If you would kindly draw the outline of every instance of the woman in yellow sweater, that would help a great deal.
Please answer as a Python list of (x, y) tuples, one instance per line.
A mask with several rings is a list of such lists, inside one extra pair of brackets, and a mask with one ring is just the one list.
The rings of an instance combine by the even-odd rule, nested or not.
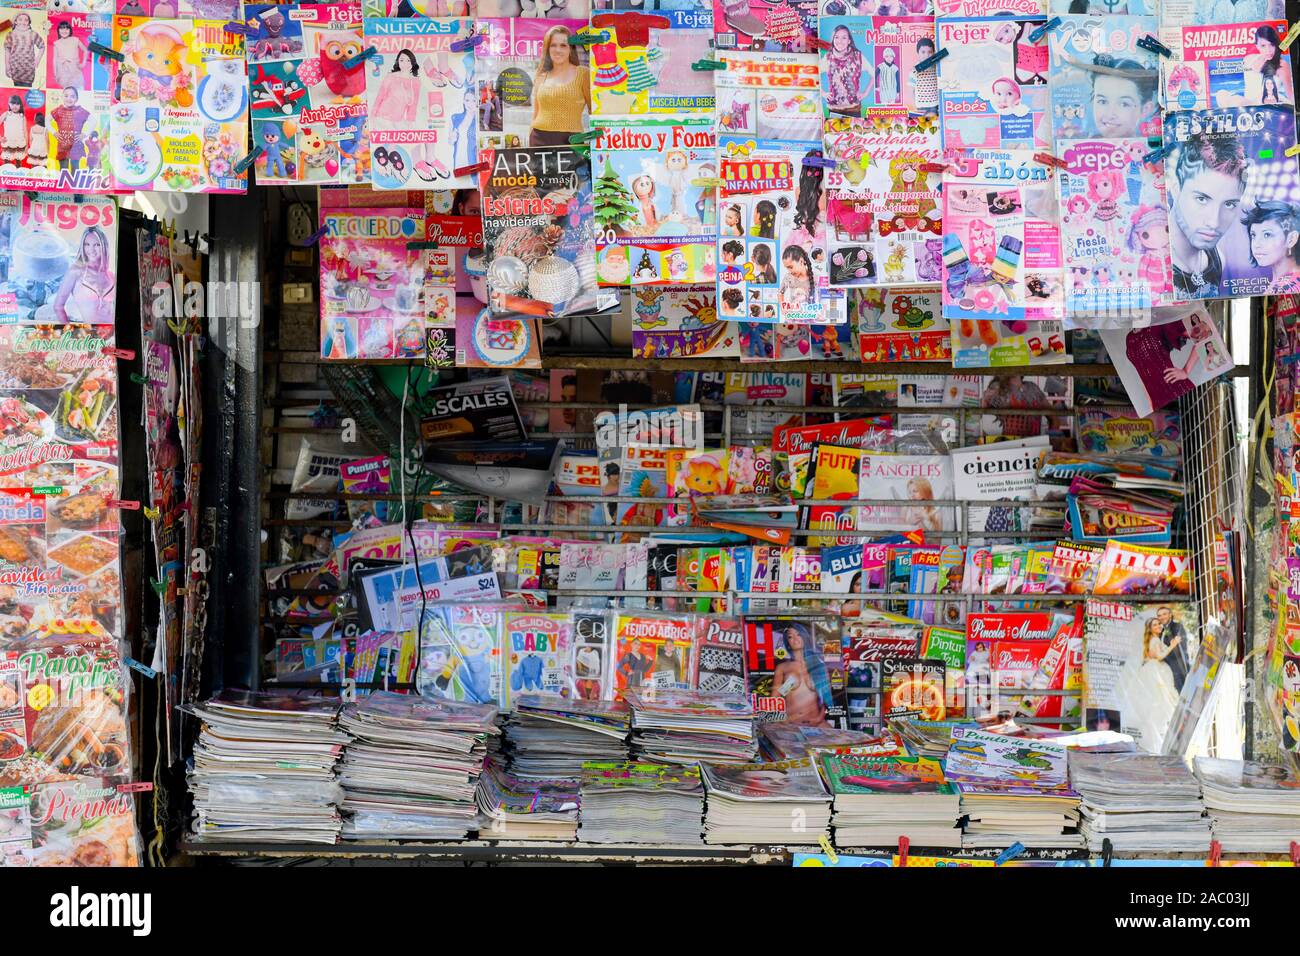
[(584, 131), (583, 114), (591, 109), (590, 79), (586, 66), (580, 63), (577, 47), (570, 44), (570, 31), (565, 26), (556, 26), (548, 30), (543, 39), (541, 56), (532, 91), (533, 111), (529, 140), (530, 147), (567, 146), (570, 135)]

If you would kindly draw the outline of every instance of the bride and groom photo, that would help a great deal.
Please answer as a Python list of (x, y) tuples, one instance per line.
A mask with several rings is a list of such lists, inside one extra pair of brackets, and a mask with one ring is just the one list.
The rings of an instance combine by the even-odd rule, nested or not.
[(1119, 709), (1090, 709), (1087, 715), (1087, 725), (1090, 730), (1114, 730), (1132, 734), (1142, 742), (1145, 749), (1157, 749), (1177, 703), (1189, 671), (1194, 649), (1190, 630), (1170, 606), (1159, 606), (1131, 623), (1140, 627), (1140, 657), (1131, 654), (1117, 676), (1114, 699)]

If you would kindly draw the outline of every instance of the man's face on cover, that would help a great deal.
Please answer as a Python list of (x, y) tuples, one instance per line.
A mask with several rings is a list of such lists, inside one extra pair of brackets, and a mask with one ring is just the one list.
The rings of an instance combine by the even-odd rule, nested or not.
[(1199, 250), (1210, 250), (1216, 246), (1224, 234), (1239, 217), (1243, 186), (1237, 175), (1227, 175), (1216, 170), (1206, 169), (1183, 184), (1177, 193), (1173, 206), (1173, 217), (1175, 225), (1189, 244)]

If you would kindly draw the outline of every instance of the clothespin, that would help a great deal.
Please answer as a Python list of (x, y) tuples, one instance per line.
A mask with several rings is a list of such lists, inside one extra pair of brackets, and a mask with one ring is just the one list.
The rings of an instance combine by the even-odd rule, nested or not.
[(455, 168), (454, 171), (454, 176), (458, 177), (473, 174), (488, 169), (489, 164), (485, 161), (474, 164)]
[(1143, 156), (1143, 163), (1155, 163), (1160, 161), (1173, 149), (1173, 142), (1166, 142), (1152, 150)]
[(703, 189), (710, 189), (722, 187), (723, 181), (720, 177), (705, 177), (691, 180), (691, 185)]
[(837, 164), (835, 160), (822, 156), (806, 156), (801, 161), (802, 165), (830, 169), (836, 168)]
[(1063, 169), (1068, 169), (1068, 163), (1062, 159), (1052, 154), (1045, 152), (1038, 152), (1033, 155), (1033, 159), (1038, 163)]
[(580, 32), (570, 37), (569, 41), (570, 45), (576, 46), (580, 47), (609, 42), (611, 37), (608, 31), (603, 30), (598, 33), (586, 33)]
[(590, 154), (590, 146), (584, 143), (579, 143), (577, 144), (572, 144), (570, 148), (577, 154), (585, 158), (589, 158)]
[(11, 20), (4, 20), (0, 22), (0, 33), (6, 32), (12, 28), (13, 24)]
[(1300, 842), (1292, 841), (1290, 845), (1290, 856), (1293, 866), (1300, 866)]
[(937, 65), (937, 63), (948, 55), (948, 50), (942, 47), (930, 56), (916, 63), (914, 67), (914, 72), (922, 72)]
[(146, 518), (151, 521), (155, 521), (159, 519), (161, 513), (159, 508), (151, 507), (144, 507), (142, 511)]
[(1287, 148), (1284, 152), (1284, 155), (1288, 157), (1292, 157), (1300, 154), (1300, 143)]
[(124, 61), (124, 55), (120, 52), (114, 50), (95, 41), (91, 41), (87, 44), (89, 50), (99, 56), (120, 62)]
[(242, 23), (232, 21), (226, 23), (223, 29), (228, 32), (246, 36), (251, 34), (249, 28)]
[(157, 677), (157, 671), (129, 657), (125, 657), (124, 662), (128, 667), (140, 673), (147, 678), (154, 679)]
[(1030, 32), (1028, 38), (1031, 43), (1037, 43), (1048, 33), (1057, 27), (1062, 23), (1061, 17), (1055, 16)]
[(128, 361), (134, 360), (137, 356), (134, 350), (119, 348), (110, 346), (106, 346), (101, 349), (102, 354), (112, 357)]
[(192, 508), (191, 502), (187, 500), (177, 503), (176, 508), (178, 511), (185, 512), (190, 512)]
[(328, 226), (322, 226), (308, 237), (305, 244), (309, 246), (314, 246), (318, 244), (320, 240), (324, 237), (328, 230)]
[(692, 63), (692, 70), (697, 71), (715, 71), (728, 69), (726, 62), (713, 59), (701, 59)]
[(1170, 58), (1173, 56), (1173, 51), (1154, 36), (1149, 34), (1139, 39), (1138, 38), (1136, 45), (1141, 48), (1150, 52), (1155, 53), (1163, 57)]
[(264, 149), (261, 145), (254, 145), (251, 151), (241, 159), (234, 166), (234, 172), (238, 175), (242, 175), (255, 163), (257, 159), (262, 153)]
[(594, 141), (604, 134), (607, 130), (603, 127), (593, 127), (591, 130), (584, 132), (571, 135), (569, 139), (569, 144), (583, 144)]
[(1113, 846), (1112, 841), (1108, 838), (1104, 838), (1102, 844), (1102, 857), (1103, 867), (1110, 868), (1113, 855)]
[(166, 583), (155, 579), (150, 579), (149, 583), (151, 588), (160, 596), (165, 594), (166, 590)]
[(930, 162), (920, 163), (918, 168), (921, 172), (934, 173), (943, 173), (953, 168), (950, 163)]
[(826, 40), (820, 37), (810, 37), (810, 45), (817, 50), (826, 50), (828, 51), (832, 49), (831, 44)]
[(378, 55), (377, 47), (371, 46), (357, 54), (344, 60), (343, 65), (344, 69), (349, 70), (353, 69), (372, 57)]
[(1296, 23), (1292, 24), (1279, 43), (1279, 49), (1284, 53), (1288, 51), (1290, 46), (1300, 35), (1300, 19)]
[(908, 837), (904, 836), (899, 836), (898, 853), (899, 861), (898, 866), (903, 867), (907, 867), (908, 856), (910, 845), (910, 841)]
[(1221, 861), (1222, 851), (1221, 843), (1217, 840), (1212, 840), (1210, 848), (1210, 856), (1208, 865), (1212, 867), (1218, 867)]
[(439, 249), (439, 243), (435, 241), (427, 241), (411, 241), (406, 244), (407, 250), (416, 250)]
[(819, 843), (823, 851), (833, 865), (838, 864), (838, 855), (832, 845), (827, 835), (823, 833), (819, 838)]
[(486, 40), (486, 34), (473, 34), (451, 43), (449, 48), (454, 52), (463, 52), (470, 49), (473, 49)]
[(109, 498), (106, 503), (108, 508), (116, 508), (122, 510), (131, 510), (133, 511), (141, 509), (141, 502), (134, 500), (126, 500)]
[(145, 385), (149, 384), (149, 380), (145, 376), (138, 373), (130, 373), (129, 378), (130, 381), (141, 385)]
[(995, 866), (1001, 866), (1025, 852), (1025, 847), (1021, 842), (1017, 841), (1010, 846), (997, 856), (995, 860)]
[(120, 793), (126, 793), (149, 792), (153, 791), (153, 783), (149, 781), (139, 781), (135, 782), (127, 783), (117, 785), (116, 790)]

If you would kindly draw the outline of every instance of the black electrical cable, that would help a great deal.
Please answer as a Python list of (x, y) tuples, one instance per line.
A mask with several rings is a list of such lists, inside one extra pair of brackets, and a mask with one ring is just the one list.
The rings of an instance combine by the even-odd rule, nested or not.
[[(408, 540), (414, 557), (416, 582), (421, 594), (421, 609), (416, 628), (415, 682), (418, 688), (418, 675), (422, 660), (422, 641), (427, 609), (427, 595), (423, 586), (420, 564), (420, 557), (413, 534), (413, 526), (415, 518), (415, 506), (418, 495), (419, 481), (411, 493), (404, 497), (403, 505), (405, 510), (403, 517)], [(411, 363), (407, 368), (406, 386), (404, 390), (401, 413), (404, 421), (407, 412), (407, 401), (412, 388), (412, 374), (415, 370), (415, 364)], [(400, 451), (403, 482), (406, 474), (406, 448), (403, 441)]]

